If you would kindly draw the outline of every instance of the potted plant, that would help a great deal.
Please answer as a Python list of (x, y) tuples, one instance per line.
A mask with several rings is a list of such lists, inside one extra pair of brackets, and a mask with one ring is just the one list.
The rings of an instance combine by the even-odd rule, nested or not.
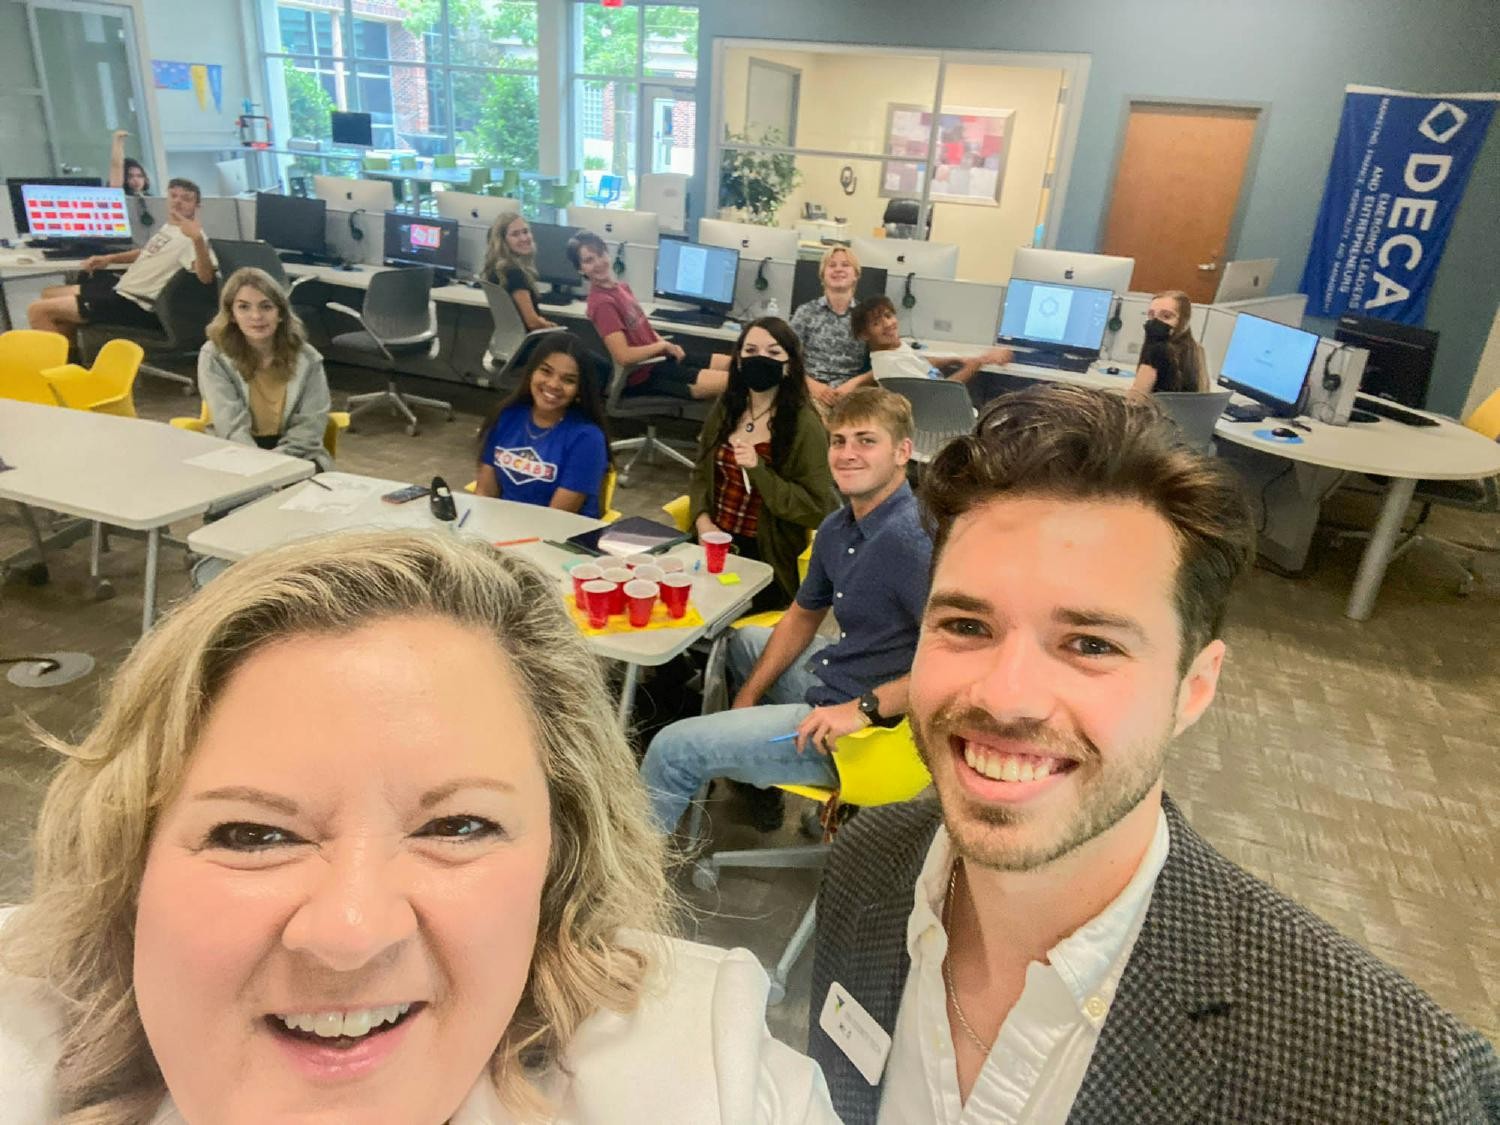
[[(777, 214), (786, 199), (802, 180), (792, 154), (752, 152), (728, 148), (721, 153), (719, 200), (721, 211), (737, 211), (746, 221), (761, 225), (774, 225)], [(778, 129), (768, 126), (757, 140), (748, 132), (738, 134), (726, 129), (726, 141), (747, 144), (779, 145), (784, 141)]]

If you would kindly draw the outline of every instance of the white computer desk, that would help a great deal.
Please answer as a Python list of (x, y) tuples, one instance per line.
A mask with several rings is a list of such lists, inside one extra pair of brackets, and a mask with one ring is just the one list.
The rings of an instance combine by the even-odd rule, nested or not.
[[(1250, 477), (1253, 491), (1258, 476), (1262, 496), (1278, 481), (1285, 481), (1278, 496), (1266, 498), (1261, 551), (1291, 570), (1301, 569), (1322, 502), (1348, 473), (1369, 474), (1387, 478), (1381, 512), (1361, 559), (1345, 612), (1350, 619), (1368, 620), (1418, 480), (1473, 480), (1500, 474), (1500, 444), (1445, 417), (1429, 415), (1440, 423), (1435, 427), (1412, 427), (1383, 418), (1373, 423), (1330, 426), (1308, 418), (1298, 418), (1300, 443), (1282, 443), (1255, 434), (1288, 424), (1284, 421), (1236, 422), (1222, 417), (1215, 427), (1216, 436), (1251, 453), (1248, 459), (1230, 456)], [(1272, 459), (1292, 463), (1258, 468), (1256, 462)], [(1286, 561), (1273, 554), (1279, 545)]]
[[(326, 494), (310, 481), (261, 499), (193, 532), (187, 542), (195, 553), (235, 561), (286, 542), (353, 529), (387, 528), (440, 530), (499, 543), (534, 537), (536, 541), (506, 546), (556, 576), (560, 592), (572, 593), (564, 564), (579, 561), (579, 556), (548, 544), (604, 525), (599, 520), (553, 509), (466, 494), (455, 497), (463, 527), (435, 520), (425, 499), (401, 505), (388, 504), (379, 497), (408, 483), (334, 472), (320, 475), (317, 480), (338, 490), (348, 485), (365, 493), (348, 511), (308, 511), (286, 506), (304, 503), (305, 494), (333, 502), (339, 491)], [(666, 664), (704, 636), (717, 633), (746, 611), (753, 597), (773, 580), (773, 569), (765, 563), (731, 556), (726, 570), (739, 576), (739, 583), (728, 585), (698, 569), (690, 598), (705, 623), (699, 626), (635, 631), (589, 638), (592, 649), (604, 658), (621, 662), (626, 670), (618, 709), (622, 724), (630, 717), (641, 668)], [(668, 553), (683, 555), (690, 573), (704, 555), (696, 544), (681, 544)]]
[(14, 326), (4, 289), (6, 282), (28, 278), (59, 275), (81, 269), (84, 258), (44, 258), (41, 250), (22, 247), (0, 248), (0, 331), (10, 331)]
[[(141, 630), (146, 632), (154, 621), (161, 532), (174, 522), (203, 514), (212, 506), (300, 480), (315, 471), (312, 462), (271, 452), (249, 449), (210, 435), (181, 430), (164, 423), (0, 399), (0, 457), (13, 468), (0, 472), (0, 498), (114, 527), (146, 532), (147, 551)], [(264, 468), (248, 476), (187, 464), (192, 458), (230, 447), (264, 460)], [(43, 543), (38, 532), (33, 548), (45, 563)]]

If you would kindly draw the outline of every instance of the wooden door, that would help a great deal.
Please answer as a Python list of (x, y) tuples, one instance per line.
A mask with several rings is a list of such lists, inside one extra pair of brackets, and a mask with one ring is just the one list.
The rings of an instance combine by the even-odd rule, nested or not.
[(1244, 184), (1259, 111), (1253, 108), (1132, 103), (1101, 252), (1137, 260), (1131, 289), (1145, 293), (1177, 288), (1186, 291), (1195, 303), (1212, 302), (1229, 249), (1228, 240)]

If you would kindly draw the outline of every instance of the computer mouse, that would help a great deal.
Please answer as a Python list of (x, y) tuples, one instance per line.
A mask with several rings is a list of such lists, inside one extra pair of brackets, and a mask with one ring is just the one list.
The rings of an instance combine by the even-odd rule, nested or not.
[(1105, 367), (1105, 373), (1111, 375), (1121, 375), (1121, 369), (1117, 366), (1112, 366)]
[(1280, 438), (1285, 438), (1290, 439), (1299, 437), (1296, 431), (1288, 427), (1276, 427), (1271, 430), (1272, 436)]
[(924, 346), (920, 340), (914, 339), (910, 341), (910, 347), (914, 350), (921, 350)]

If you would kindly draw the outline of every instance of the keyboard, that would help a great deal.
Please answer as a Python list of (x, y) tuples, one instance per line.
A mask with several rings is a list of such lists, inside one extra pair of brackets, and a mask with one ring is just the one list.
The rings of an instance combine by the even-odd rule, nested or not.
[(706, 328), (721, 328), (725, 321), (724, 315), (692, 309), (665, 309), (657, 308), (651, 314), (651, 318), (665, 320), (674, 323)]
[(565, 307), (573, 304), (576, 298), (573, 294), (552, 291), (539, 294), (537, 303), (542, 306), (553, 307)]
[(1014, 364), (1075, 373), (1086, 373), (1097, 356), (1078, 356), (1044, 350), (1032, 350), (1013, 348), (1015, 355)]
[(1369, 413), (1406, 425), (1420, 427), (1435, 427), (1439, 425), (1438, 421), (1381, 399), (1357, 394), (1355, 401), (1356, 406)]

